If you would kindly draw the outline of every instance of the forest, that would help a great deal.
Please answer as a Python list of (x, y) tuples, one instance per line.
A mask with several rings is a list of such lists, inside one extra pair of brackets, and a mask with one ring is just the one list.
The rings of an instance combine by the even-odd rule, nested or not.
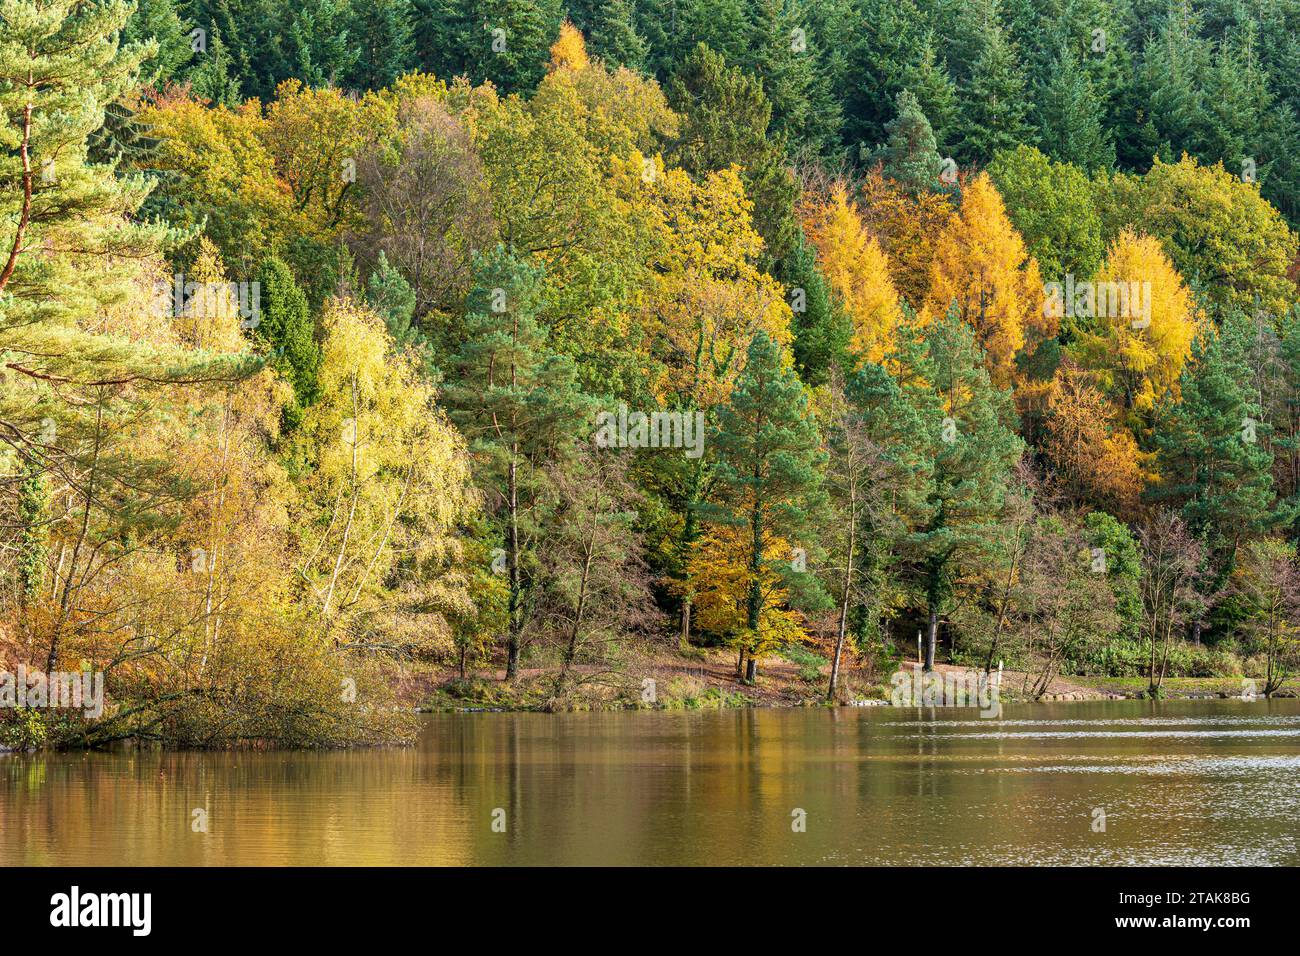
[(902, 661), (1023, 671), (1029, 699), (1063, 675), (1126, 678), (1155, 698), (1176, 678), (1220, 677), (1286, 695), (1300, 659), (1300, 0), (155, 0), (0, 0), (0, 670), (102, 676), (103, 714), (21, 704), (0, 681), (0, 746), (17, 748), (155, 741), (175, 746), (326, 745), (407, 740), (411, 709), (434, 687), (454, 700), (544, 707), (647, 706), (643, 662), (725, 663), (734, 691), (690, 695), (689, 705), (744, 702), (782, 660), (798, 668), (809, 702), (844, 703), (875, 693)]

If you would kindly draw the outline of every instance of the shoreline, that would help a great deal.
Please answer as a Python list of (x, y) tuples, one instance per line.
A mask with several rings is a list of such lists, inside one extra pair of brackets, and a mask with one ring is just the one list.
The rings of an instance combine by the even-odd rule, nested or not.
[[(416, 675), (402, 696), (419, 713), (544, 712), (656, 710), (702, 710), (739, 708), (858, 707), (891, 706), (889, 674), (869, 673), (849, 665), (843, 668), (836, 701), (825, 699), (829, 667), (811, 667), (773, 656), (764, 662), (755, 685), (746, 684), (736, 676), (731, 651), (703, 648), (686, 655), (671, 651), (624, 662), (618, 671), (602, 670), (586, 665), (575, 667), (574, 684), (558, 697), (553, 689), (559, 668), (537, 667), (523, 668), (514, 682), (506, 683), (501, 669), (472, 671), (463, 681), (453, 669), (435, 669)], [(1243, 695), (1247, 677), (1170, 677), (1163, 681), (1160, 698), (1148, 698), (1145, 677), (1057, 677), (1037, 699), (1021, 691), (1028, 676), (1022, 671), (1004, 670), (1000, 698), (1005, 705), (1116, 700), (1251, 700)], [(970, 668), (936, 662), (935, 671), (942, 674), (969, 672)], [(1300, 696), (1293, 680), (1273, 696), (1278, 700)], [(897, 670), (917, 669), (916, 661), (897, 664)]]

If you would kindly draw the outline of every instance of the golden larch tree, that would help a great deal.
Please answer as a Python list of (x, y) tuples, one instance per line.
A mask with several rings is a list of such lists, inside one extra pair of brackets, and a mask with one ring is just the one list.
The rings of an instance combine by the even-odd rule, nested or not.
[(928, 316), (942, 315), (955, 306), (960, 317), (975, 330), (995, 383), (1006, 386), (1011, 380), (1016, 353), (1056, 333), (1057, 321), (1045, 313), (1043, 285), (1036, 260), (1029, 255), (1023, 240), (1010, 221), (1002, 199), (987, 174), (981, 173), (965, 186), (960, 212), (936, 242), (925, 309)]

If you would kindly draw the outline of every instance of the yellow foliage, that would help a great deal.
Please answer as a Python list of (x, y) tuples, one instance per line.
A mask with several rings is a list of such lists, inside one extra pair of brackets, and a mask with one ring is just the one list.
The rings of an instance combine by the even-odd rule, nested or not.
[(1142, 467), (1151, 456), (1144, 456), (1130, 432), (1115, 423), (1115, 408), (1087, 381), (1087, 375), (1067, 360), (1059, 369), (1048, 390), (1043, 449), (1063, 487), (1081, 501), (1091, 500), (1102, 504), (1113, 513), (1122, 516), (1134, 514), (1145, 480)]
[[(303, 506), (308, 512), (299, 526), (311, 529), (301, 570), (328, 625), (337, 613), (370, 605), (375, 612), (394, 610), (394, 599), (386, 590), (386, 578), (399, 553), (419, 571), (408, 575), (402, 590), (414, 604), (446, 607), (456, 602), (448, 595), (456, 586), (441, 570), (459, 555), (458, 528), (479, 502), (470, 482), (469, 462), (462, 437), (435, 405), (433, 390), (406, 354), (395, 354), (381, 318), (347, 300), (330, 299), (322, 318), (324, 333), (319, 380), (322, 398), (310, 408), (303, 424), (308, 456), (316, 464)], [(426, 621), (424, 629), (444, 638), (449, 624), (438, 614)]]
[(558, 38), (550, 50), (550, 62), (548, 67), (550, 71), (570, 70), (579, 71), (587, 69), (590, 65), (582, 33), (567, 19), (561, 25)]
[(936, 243), (925, 309), (930, 317), (945, 314), (954, 304), (961, 318), (975, 330), (995, 383), (1005, 387), (1011, 381), (1015, 356), (1029, 344), (1055, 334), (1058, 322), (1045, 314), (1043, 285), (1036, 260), (1028, 254), (1023, 240), (1010, 221), (1001, 198), (988, 175), (982, 172), (965, 186), (960, 212)]
[[(1103, 385), (1116, 396), (1125, 409), (1147, 412), (1165, 393), (1177, 397), (1179, 377), (1201, 323), (1191, 294), (1157, 239), (1125, 230), (1114, 240), (1096, 277), (1095, 288), (1125, 288), (1137, 291), (1142, 305), (1134, 306), (1135, 296), (1129, 293), (1129, 309), (1100, 308), (1105, 314), (1096, 316), (1097, 332), (1081, 335), (1077, 352), (1083, 365), (1097, 371)], [(1098, 295), (1099, 300), (1111, 297)]]
[(936, 244), (954, 218), (951, 199), (946, 193), (912, 192), (883, 176), (878, 167), (869, 173), (861, 184), (858, 212), (866, 228), (879, 239), (890, 259), (892, 278), (902, 299), (915, 307), (922, 305), (929, 287), (930, 270)]
[(852, 322), (853, 330), (850, 351), (864, 362), (880, 362), (893, 346), (895, 332), (901, 319), (897, 290), (890, 275), (890, 260), (878, 241), (864, 226), (859, 212), (849, 200), (844, 184), (836, 184), (827, 200), (807, 208), (804, 213), (804, 226), (818, 253), (819, 266)]
[(634, 151), (626, 162), (614, 159), (615, 177), (651, 247), (651, 272), (643, 306), (650, 353), (663, 363), (648, 370), (653, 391), (662, 401), (674, 396), (703, 409), (724, 402), (744, 364), (747, 348), (755, 333), (763, 330), (784, 347), (791, 343), (791, 309), (778, 282), (758, 268), (757, 261), (763, 246), (751, 220), (752, 206), (735, 167), (711, 173), (698, 185), (681, 169), (664, 170), (658, 158), (649, 159)]
[(702, 631), (725, 637), (732, 646), (741, 647), (757, 658), (777, 647), (802, 640), (805, 636), (800, 615), (784, 606), (788, 594), (772, 564), (790, 559), (791, 547), (785, 539), (768, 534), (764, 536), (763, 549), (764, 561), (758, 572), (762, 588), (763, 601), (757, 634), (750, 632), (747, 625), (747, 601), (753, 574), (749, 566), (749, 530), (730, 525), (715, 525), (693, 545), (688, 572), (694, 596), (695, 622)]

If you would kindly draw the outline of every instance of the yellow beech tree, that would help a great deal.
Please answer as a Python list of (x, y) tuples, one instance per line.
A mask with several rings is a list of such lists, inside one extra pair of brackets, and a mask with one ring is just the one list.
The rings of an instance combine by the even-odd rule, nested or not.
[[(1082, 365), (1097, 372), (1099, 383), (1126, 411), (1149, 412), (1161, 396), (1178, 394), (1178, 380), (1199, 327), (1199, 320), (1191, 294), (1157, 239), (1125, 229), (1114, 240), (1091, 288), (1093, 319), (1097, 332), (1082, 334), (1075, 350)], [(1083, 300), (1075, 294), (1076, 311)]]
[(693, 546), (689, 567), (696, 609), (696, 623), (700, 630), (720, 636), (739, 651), (741, 657), (761, 658), (775, 648), (803, 641), (805, 637), (800, 614), (786, 607), (787, 594), (780, 575), (774, 568), (782, 560), (789, 560), (791, 545), (784, 539), (766, 532), (763, 538), (763, 559), (757, 572), (759, 585), (763, 597), (757, 632), (751, 632), (747, 625), (747, 605), (755, 572), (751, 569), (749, 529), (741, 525), (713, 525)]
[(942, 315), (955, 305), (958, 315), (975, 330), (995, 383), (1005, 387), (1011, 381), (1015, 357), (1026, 345), (1031, 346), (1056, 332), (1057, 320), (1045, 314), (1043, 286), (1037, 262), (1029, 255), (1022, 239), (1011, 223), (1002, 200), (988, 175), (982, 173), (965, 185), (960, 212), (940, 237), (935, 247), (925, 308), (928, 316)]
[(901, 318), (897, 292), (890, 274), (890, 260), (877, 239), (867, 231), (856, 207), (850, 201), (844, 183), (836, 183), (825, 201), (806, 204), (801, 213), (807, 235), (817, 250), (819, 266), (852, 322), (853, 332), (849, 349), (860, 361), (878, 363), (892, 348), (895, 331)]

